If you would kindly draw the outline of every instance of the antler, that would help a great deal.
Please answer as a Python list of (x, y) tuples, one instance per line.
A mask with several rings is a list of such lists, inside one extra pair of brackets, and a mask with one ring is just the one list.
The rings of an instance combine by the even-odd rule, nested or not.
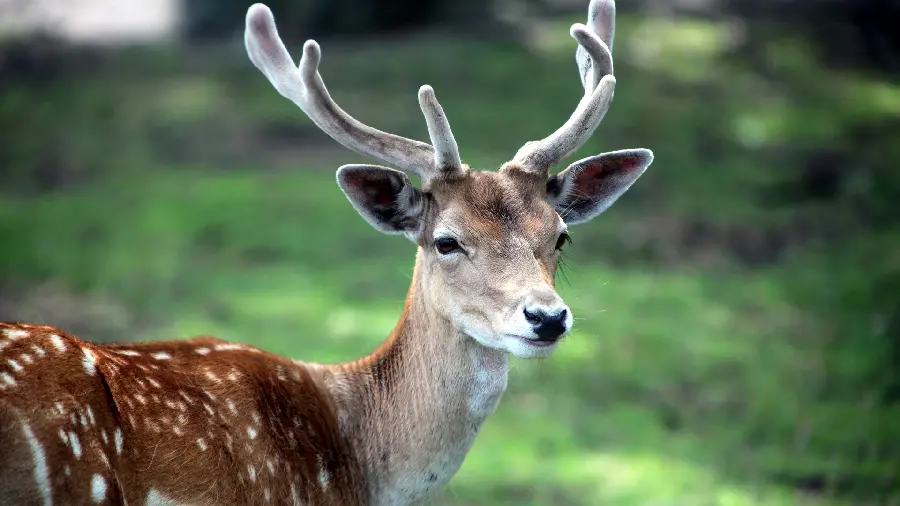
[(457, 145), (446, 117), (430, 86), (423, 86), (419, 92), (419, 102), (427, 124), (433, 147), (425, 143), (384, 132), (361, 123), (341, 109), (330, 96), (318, 71), (321, 54), (320, 46), (313, 40), (308, 40), (304, 45), (299, 68), (295, 67), (289, 53), (278, 35), (272, 12), (267, 6), (259, 3), (248, 8), (246, 20), (245, 43), (250, 60), (264, 74), (279, 93), (299, 106), (319, 128), (344, 146), (360, 154), (374, 157), (399, 168), (417, 174), (425, 181), (440, 176), (450, 176), (463, 172)]
[(588, 15), (588, 27), (578, 22), (571, 27), (570, 34), (580, 43), (575, 55), (582, 83), (585, 89), (585, 94), (574, 112), (565, 124), (544, 140), (527, 142), (516, 154), (513, 161), (528, 171), (547, 175), (551, 167), (575, 151), (589, 139), (605, 115), (611, 103), (616, 82), (613, 76), (613, 65), (611, 51), (614, 36), (615, 14), (615, 0), (591, 0)]

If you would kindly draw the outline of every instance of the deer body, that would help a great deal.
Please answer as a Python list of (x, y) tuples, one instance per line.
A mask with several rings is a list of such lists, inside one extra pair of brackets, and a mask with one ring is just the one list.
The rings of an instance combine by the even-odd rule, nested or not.
[(414, 187), (402, 171), (374, 165), (346, 165), (337, 170), (338, 185), (363, 218), (381, 232), (403, 235), (417, 245), (416, 266), (403, 313), (392, 334), (378, 350), (358, 361), (334, 365), (304, 363), (209, 337), (167, 342), (99, 345), (77, 339), (57, 328), (19, 323), (0, 323), (0, 504), (254, 505), (258, 504), (395, 506), (420, 502), (451, 480), (506, 388), (508, 355), (529, 359), (549, 356), (573, 325), (572, 313), (553, 288), (560, 250), (568, 240), (568, 226), (588, 221), (608, 208), (651, 164), (652, 152), (637, 149), (611, 152), (579, 160), (555, 176), (549, 169), (576, 149), (593, 133), (609, 106), (614, 86), (611, 55), (614, 9), (612, 0), (591, 0), (588, 26), (575, 24), (571, 33), (580, 43), (576, 58), (585, 93), (570, 120), (547, 138), (528, 143), (497, 172), (473, 171), (463, 163), (445, 115), (429, 86), (420, 88), (419, 99), (432, 141), (431, 145), (382, 132), (356, 121), (333, 102), (318, 72), (319, 46), (308, 40), (298, 69), (277, 34), (272, 13), (259, 3), (248, 10), (246, 44), (250, 58), (281, 94), (295, 103), (323, 130), (350, 149), (376, 157), (422, 177), (422, 188)]
[[(378, 351), (356, 362), (332, 366), (299, 363), (247, 346), (205, 337), (181, 341), (98, 346), (75, 338), (54, 327), (0, 323), (0, 405), (0, 448), (9, 448), (0, 461), (0, 497), (16, 498), (11, 504), (73, 504), (72, 498), (81, 498), (84, 504), (230, 504), (365, 505), (410, 504), (441, 488), (457, 472), (483, 421), (493, 412), (507, 384), (507, 355), (481, 346), (458, 334), (449, 324), (412, 309), (423, 303), (412, 290), (398, 327)], [(439, 339), (420, 339), (414, 332), (434, 333)], [(437, 354), (444, 358), (439, 364), (427, 358)]]

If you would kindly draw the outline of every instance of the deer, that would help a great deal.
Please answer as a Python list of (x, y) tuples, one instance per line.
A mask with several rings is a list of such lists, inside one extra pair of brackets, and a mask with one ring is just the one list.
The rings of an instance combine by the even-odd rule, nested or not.
[[(569, 32), (577, 42), (576, 59), (584, 94), (570, 118), (547, 138), (527, 143), (496, 171), (477, 171), (464, 164), (446, 116), (430, 85), (421, 86), (418, 96), (431, 144), (382, 132), (353, 118), (333, 101), (318, 70), (322, 51), (313, 39), (306, 42), (297, 67), (279, 36), (271, 10), (263, 4), (252, 4), (246, 15), (245, 45), (250, 59), (280, 94), (294, 103), (323, 131), (346, 148), (393, 166), (350, 164), (337, 169), (336, 182), (360, 216), (380, 232), (404, 236), (416, 245), (415, 267), (401, 316), (387, 339), (369, 355), (349, 363), (323, 364), (276, 356), (254, 346), (203, 336), (171, 341), (95, 344), (48, 325), (0, 322), (0, 503), (22, 505), (118, 504), (127, 505), (407, 505), (429, 500), (457, 473), (486, 419), (494, 412), (507, 386), (510, 356), (521, 359), (548, 358), (572, 330), (574, 316), (555, 289), (557, 265), (571, 226), (586, 222), (608, 209), (652, 163), (653, 153), (645, 149), (616, 150), (578, 160), (555, 175), (550, 171), (591, 137), (611, 105), (615, 83), (612, 60), (615, 8), (613, 0), (590, 0), (587, 24), (575, 23)], [(414, 186), (407, 174), (420, 177), (420, 186)]]

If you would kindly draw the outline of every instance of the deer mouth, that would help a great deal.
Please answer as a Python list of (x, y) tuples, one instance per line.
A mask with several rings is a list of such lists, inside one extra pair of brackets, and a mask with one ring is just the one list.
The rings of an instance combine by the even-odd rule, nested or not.
[(530, 346), (544, 348), (552, 346), (558, 343), (562, 336), (551, 338), (530, 338), (518, 335), (510, 335), (510, 337), (514, 338)]

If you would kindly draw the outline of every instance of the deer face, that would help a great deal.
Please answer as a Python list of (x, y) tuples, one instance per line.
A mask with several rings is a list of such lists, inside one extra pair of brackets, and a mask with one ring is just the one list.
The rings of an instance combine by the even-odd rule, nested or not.
[(413, 187), (402, 172), (375, 166), (345, 166), (338, 173), (339, 184), (361, 215), (379, 230), (388, 233), (402, 233), (419, 245), (421, 274), (430, 308), (464, 334), (485, 346), (510, 352), (521, 358), (546, 357), (572, 328), (573, 313), (553, 287), (561, 250), (569, 240), (569, 226), (589, 220), (610, 206), (650, 164), (650, 157), (642, 150), (609, 153), (577, 162), (558, 175), (550, 178), (509, 163), (499, 173), (463, 171), (459, 177), (434, 180), (423, 190)]
[(428, 295), (433, 305), (461, 331), (485, 346), (507, 351), (522, 358), (546, 356), (572, 327), (572, 313), (553, 287), (561, 248), (568, 237), (567, 226), (544, 197), (545, 180), (534, 175), (518, 171), (499, 173), (480, 172), (436, 186), (431, 192), (434, 204), (428, 212), (419, 241), (422, 252), (423, 276), (427, 273)]
[(348, 148), (422, 177), (423, 189), (414, 187), (403, 172), (375, 165), (347, 165), (338, 170), (338, 183), (353, 205), (366, 220), (385, 233), (404, 234), (419, 245), (421, 273), (430, 308), (464, 334), (489, 347), (506, 350), (521, 357), (547, 356), (572, 326), (572, 313), (553, 288), (560, 248), (565, 244), (569, 226), (587, 221), (605, 210), (651, 165), (652, 152), (642, 149), (615, 151), (580, 160), (553, 177), (550, 169), (579, 148), (593, 133), (609, 108), (615, 86), (612, 58), (615, 10), (614, 0), (590, 0), (587, 25), (576, 23), (569, 32), (577, 40), (576, 61), (585, 93), (568, 121), (545, 139), (526, 143), (498, 173), (473, 172), (463, 163), (447, 119), (430, 86), (421, 86), (418, 99), (429, 131), (431, 145), (380, 131), (353, 119), (332, 100), (319, 73), (320, 49), (314, 41), (307, 41), (298, 69), (278, 36), (270, 10), (258, 4), (248, 10), (245, 42), (251, 60), (283, 95), (299, 106), (323, 131)]

